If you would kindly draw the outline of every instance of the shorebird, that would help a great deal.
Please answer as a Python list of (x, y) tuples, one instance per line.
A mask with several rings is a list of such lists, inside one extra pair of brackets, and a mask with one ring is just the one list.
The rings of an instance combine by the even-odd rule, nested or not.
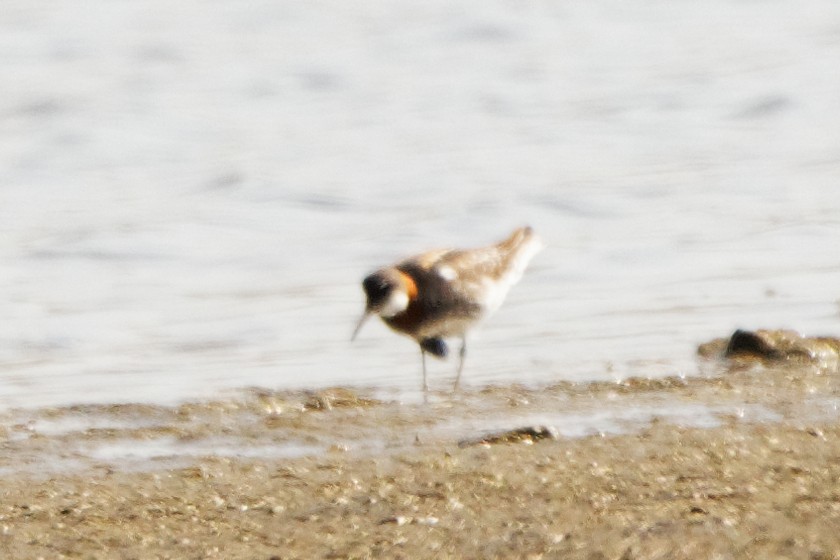
[(466, 352), (466, 338), (468, 331), (499, 308), (512, 285), (519, 281), (529, 261), (542, 247), (541, 241), (529, 226), (515, 230), (506, 240), (490, 246), (467, 250), (445, 249), (428, 251), (371, 273), (361, 282), (367, 299), (365, 309), (354, 331), (351, 340), (355, 339), (367, 319), (376, 314), (392, 329), (415, 340), (420, 345), (423, 376), (423, 390), (428, 391), (426, 379), (426, 353), (443, 359), (448, 355), (448, 347), (445, 338), (456, 337), (461, 339), (458, 368), (454, 388), (458, 389)]

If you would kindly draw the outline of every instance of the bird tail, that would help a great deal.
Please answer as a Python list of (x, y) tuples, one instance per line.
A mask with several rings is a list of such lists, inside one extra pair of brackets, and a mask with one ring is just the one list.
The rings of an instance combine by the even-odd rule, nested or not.
[(500, 246), (505, 250), (513, 252), (519, 247), (539, 237), (536, 234), (530, 226), (526, 226), (517, 229), (505, 240), (500, 243)]
[(530, 261), (544, 246), (540, 238), (529, 225), (516, 230), (505, 240), (498, 245), (501, 253), (506, 256), (506, 266), (515, 282), (519, 279)]

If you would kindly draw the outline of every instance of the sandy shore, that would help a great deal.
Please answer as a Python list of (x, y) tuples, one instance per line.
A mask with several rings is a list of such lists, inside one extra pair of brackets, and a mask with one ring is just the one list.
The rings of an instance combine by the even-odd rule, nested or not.
[[(647, 380), (540, 388), (496, 387), (415, 406), (363, 398), (348, 390), (294, 394), (251, 393), (249, 397), (224, 403), (201, 403), (166, 409), (132, 406), (41, 410), (23, 422), (20, 414), (6, 418), (0, 513), (0, 555), (5, 558), (570, 558), (591, 559), (740, 558), (840, 558), (840, 433), (837, 423), (837, 375), (790, 369), (735, 372), (706, 378)], [(636, 403), (670, 401), (718, 406), (715, 425), (692, 427), (655, 415), (641, 426), (637, 420), (613, 432), (480, 445), (474, 426), (490, 416), (518, 428), (514, 410), (581, 410), (590, 406), (621, 407), (626, 399)], [(304, 441), (320, 451), (273, 457), (210, 453), (137, 460), (90, 458), (91, 444), (128, 439), (139, 444), (162, 437), (180, 447), (221, 432), (246, 447)], [(48, 431), (46, 421), (110, 416), (111, 426)], [(765, 419), (725, 411), (754, 410), (760, 406)]]

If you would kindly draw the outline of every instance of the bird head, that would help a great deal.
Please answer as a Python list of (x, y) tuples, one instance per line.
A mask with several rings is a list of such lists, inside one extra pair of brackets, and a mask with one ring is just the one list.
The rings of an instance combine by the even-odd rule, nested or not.
[(351, 340), (355, 339), (368, 317), (375, 314), (385, 318), (392, 317), (402, 312), (407, 308), (412, 297), (416, 292), (416, 287), (410, 277), (397, 269), (382, 269), (371, 274), (364, 279), (362, 284), (366, 297), (366, 303), (365, 310), (354, 331)]

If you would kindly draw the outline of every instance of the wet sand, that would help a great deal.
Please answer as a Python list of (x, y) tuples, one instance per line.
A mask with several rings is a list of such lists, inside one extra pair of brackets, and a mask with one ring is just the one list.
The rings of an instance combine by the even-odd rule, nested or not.
[[(126, 405), (18, 411), (4, 418), (0, 519), (0, 556), (12, 558), (561, 558), (601, 559), (708, 558), (840, 558), (840, 438), (837, 373), (798, 366), (774, 369), (748, 368), (693, 378), (631, 379), (615, 383), (561, 384), (542, 388), (494, 387), (454, 395), (436, 394), (429, 404), (404, 404), (366, 397), (345, 388), (309, 394), (250, 391), (226, 401), (187, 404), (172, 408)], [(569, 426), (551, 425), (555, 438), (513, 438), (503, 443), (477, 443), (536, 419), (563, 421), (562, 415), (630, 407), (641, 412), (580, 437), (569, 437)], [(660, 414), (663, 402), (709, 414), (698, 419)]]

